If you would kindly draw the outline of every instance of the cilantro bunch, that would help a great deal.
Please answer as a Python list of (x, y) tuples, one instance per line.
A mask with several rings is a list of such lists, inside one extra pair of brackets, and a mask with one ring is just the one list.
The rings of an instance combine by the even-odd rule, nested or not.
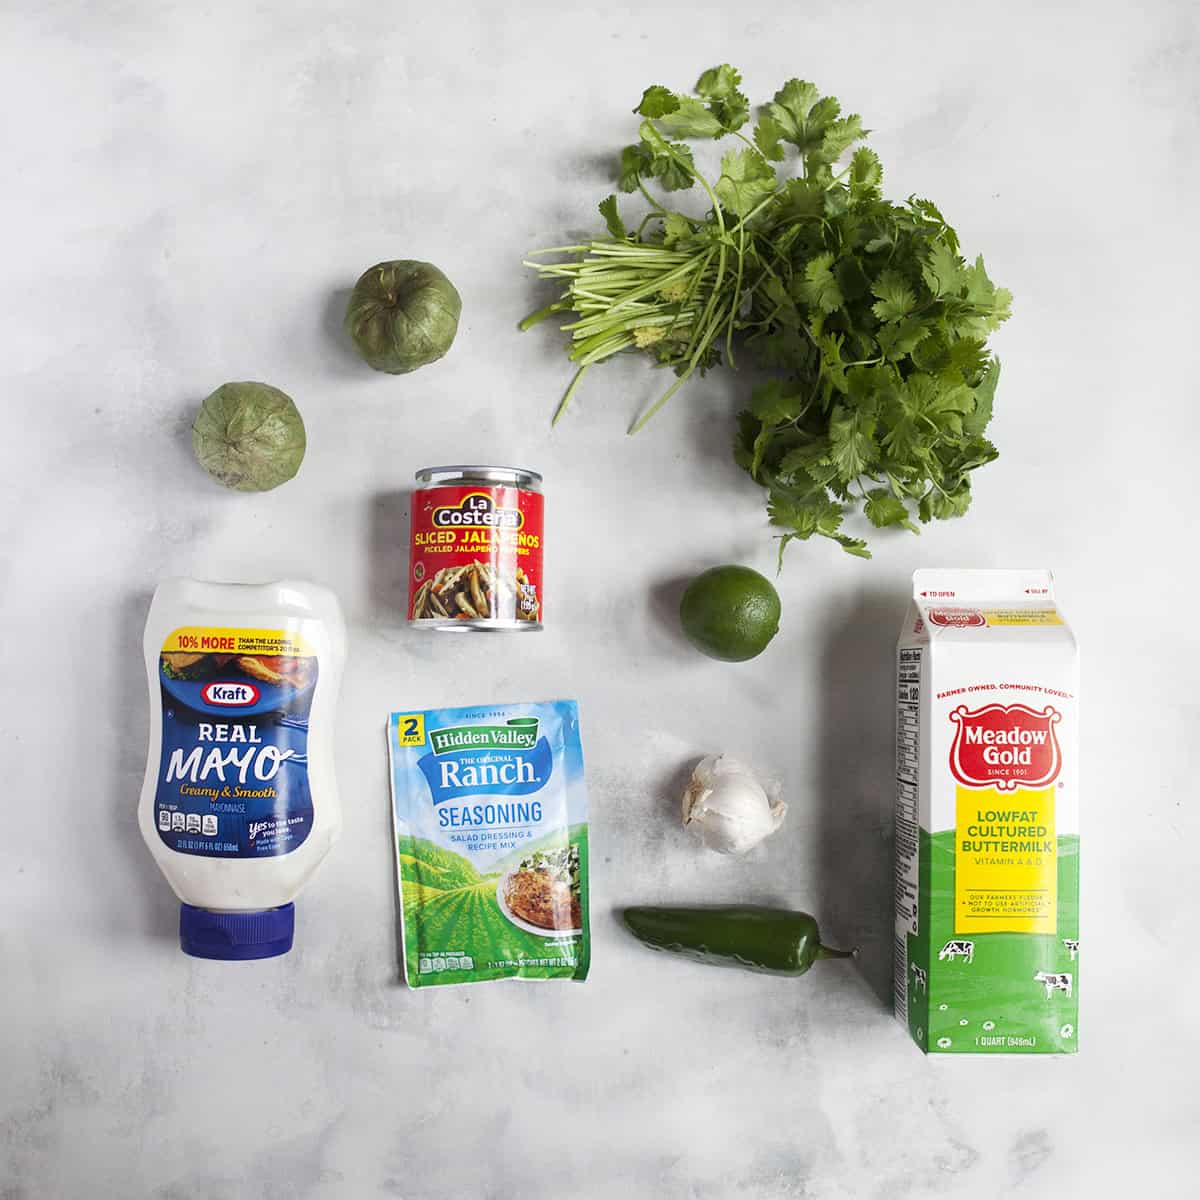
[[(578, 368), (555, 417), (561, 416), (587, 370), (617, 353), (643, 352), (678, 378), (630, 429), (636, 433), (691, 376), (722, 364), (732, 367), (743, 348), (776, 373), (739, 417), (734, 456), (767, 493), (768, 515), (780, 534), (780, 559), (789, 541), (820, 535), (835, 540), (849, 553), (869, 558), (865, 542), (841, 531), (845, 512), (859, 506), (874, 527), (901, 526), (961, 515), (970, 503), (970, 472), (998, 456), (985, 434), (1000, 369), (985, 340), (1009, 315), (1010, 294), (990, 281), (980, 257), (970, 264), (960, 255), (957, 236), (932, 201), (912, 197), (901, 206), (883, 198), (881, 161), (865, 144), (861, 119), (806, 81), (790, 79), (760, 111), (748, 138), (751, 110), (737, 71), (724, 64), (704, 72), (690, 95), (650, 86), (635, 111), (642, 119), (638, 141), (621, 152), (618, 189), (640, 195), (648, 206), (634, 228), (626, 227), (614, 194), (599, 204), (609, 236), (540, 252), (568, 257), (525, 264), (562, 286), (558, 300), (523, 321), (522, 329), (554, 315), (568, 314), (569, 356)], [(699, 171), (687, 140), (733, 140), (714, 179)], [(700, 220), (669, 208), (669, 193), (702, 188), (711, 206)]]

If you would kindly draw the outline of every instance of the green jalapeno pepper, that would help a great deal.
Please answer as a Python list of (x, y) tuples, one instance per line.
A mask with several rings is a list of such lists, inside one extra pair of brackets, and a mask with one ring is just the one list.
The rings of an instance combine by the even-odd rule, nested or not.
[(807, 913), (757, 906), (689, 908), (639, 906), (623, 910), (624, 924), (639, 940), (652, 949), (676, 953), (700, 962), (784, 976), (803, 975), (817, 959), (856, 957), (858, 950), (844, 951), (821, 945), (817, 921)]

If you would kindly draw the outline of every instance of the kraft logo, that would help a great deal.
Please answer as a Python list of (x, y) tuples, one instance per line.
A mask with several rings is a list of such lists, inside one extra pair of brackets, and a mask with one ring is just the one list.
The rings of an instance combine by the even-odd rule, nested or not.
[(1033, 789), (1046, 787), (1058, 776), (1061, 766), (1061, 753), (1055, 732), (1062, 715), (1050, 706), (1039, 712), (1021, 703), (1008, 706), (993, 704), (975, 710), (960, 705), (948, 715), (957, 728), (950, 753), (950, 768), (958, 782), (970, 787), (994, 787), (1001, 791), (1013, 791), (1019, 786)]
[(225, 707), (247, 707), (256, 703), (261, 695), (259, 689), (252, 684), (241, 682), (211, 682), (203, 688), (201, 694), (203, 701), (210, 706)]
[(986, 621), (982, 613), (977, 610), (957, 608), (936, 608), (929, 611), (929, 619), (932, 624), (951, 627), (982, 627), (986, 625)]

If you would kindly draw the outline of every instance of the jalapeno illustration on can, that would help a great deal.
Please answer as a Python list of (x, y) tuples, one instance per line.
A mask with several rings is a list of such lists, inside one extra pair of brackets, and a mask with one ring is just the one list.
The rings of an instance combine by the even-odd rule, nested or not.
[(411, 512), (411, 542), (408, 615), (411, 622), (425, 628), (456, 630), (534, 630), (542, 628), (543, 498), (539, 473), (519, 468), (468, 465), (425, 468), (417, 472)]

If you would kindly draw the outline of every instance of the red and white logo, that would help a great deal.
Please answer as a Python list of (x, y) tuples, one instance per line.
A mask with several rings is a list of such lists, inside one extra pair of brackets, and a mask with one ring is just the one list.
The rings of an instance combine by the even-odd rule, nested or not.
[(1004, 705), (992, 704), (973, 711), (961, 705), (948, 714), (957, 727), (950, 753), (950, 767), (958, 782), (970, 787), (995, 787), (1001, 791), (1013, 791), (1016, 787), (1045, 788), (1058, 776), (1061, 766), (1061, 753), (1055, 729), (1062, 715), (1050, 706), (1039, 712), (1023, 704)]
[(928, 617), (931, 623), (939, 626), (962, 627), (982, 627), (987, 624), (982, 612), (974, 609), (958, 608), (935, 608), (929, 610)]
[(255, 685), (244, 682), (226, 682), (217, 681), (207, 684), (202, 690), (201, 695), (204, 702), (210, 706), (235, 708), (251, 706), (259, 700), (260, 692)]

